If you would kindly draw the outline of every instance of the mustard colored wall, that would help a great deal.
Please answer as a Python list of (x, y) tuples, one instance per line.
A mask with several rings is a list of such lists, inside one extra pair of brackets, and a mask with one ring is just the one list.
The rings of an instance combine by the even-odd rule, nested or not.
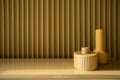
[(0, 0), (0, 57), (3, 58), (72, 58), (73, 56), (73, 52), (79, 50), (83, 46), (88, 46), (92, 51), (95, 47), (95, 29), (98, 28), (103, 28), (105, 31), (105, 48), (109, 54), (109, 57), (112, 58), (116, 59), (120, 57), (120, 26), (120, 0)]

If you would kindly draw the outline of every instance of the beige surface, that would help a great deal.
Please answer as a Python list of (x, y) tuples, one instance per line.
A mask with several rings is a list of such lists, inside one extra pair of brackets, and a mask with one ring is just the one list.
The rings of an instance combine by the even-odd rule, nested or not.
[(106, 65), (103, 65), (99, 66), (99, 68), (95, 71), (87, 71), (83, 72), (76, 69), (74, 69), (73, 64), (73, 59), (42, 59), (36, 60), (38, 59), (3, 59), (5, 60), (0, 59), (0, 79), (13, 78), (87, 78), (85, 79), (90, 78), (109, 78), (107, 79), (112, 78), (110, 79), (120, 78), (120, 64), (118, 60), (118, 62), (116, 61), (110, 61), (110, 63)]

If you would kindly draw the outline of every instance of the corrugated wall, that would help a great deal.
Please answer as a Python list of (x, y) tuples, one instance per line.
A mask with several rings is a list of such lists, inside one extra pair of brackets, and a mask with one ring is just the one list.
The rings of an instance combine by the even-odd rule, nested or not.
[(98, 28), (103, 28), (105, 31), (105, 47), (109, 54), (109, 57), (112, 58), (116, 59), (120, 57), (120, 26), (120, 0), (0, 0), (0, 57), (3, 58), (69, 58), (73, 57), (73, 52), (80, 49), (83, 46), (88, 46), (92, 51), (95, 47), (95, 29)]

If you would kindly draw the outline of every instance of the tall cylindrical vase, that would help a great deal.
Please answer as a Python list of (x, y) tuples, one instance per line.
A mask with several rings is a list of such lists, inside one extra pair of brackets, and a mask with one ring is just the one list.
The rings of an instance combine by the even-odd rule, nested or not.
[(105, 52), (105, 48), (104, 43), (105, 45), (104, 40), (104, 30), (102, 29), (96, 29), (96, 43), (95, 50), (94, 51), (98, 53), (98, 60), (99, 64), (106, 64), (108, 61), (108, 55), (106, 51)]

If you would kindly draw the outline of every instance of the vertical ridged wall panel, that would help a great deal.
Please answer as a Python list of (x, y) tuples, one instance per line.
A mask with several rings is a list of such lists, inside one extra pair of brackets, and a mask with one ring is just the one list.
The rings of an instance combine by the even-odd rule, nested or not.
[(116, 43), (116, 47), (117, 45), (116, 50), (117, 48), (116, 54), (117, 52), (116, 57), (117, 55), (120, 59), (120, 48), (119, 50), (120, 46), (120, 30), (119, 32), (120, 28), (120, 21), (119, 23), (120, 19), (120, 7), (119, 3), (120, 5), (120, 0), (117, 0), (116, 3), (117, 6), (115, 7), (117, 8), (116, 11), (116, 17), (117, 15), (116, 20), (116, 27), (117, 25), (116, 30), (116, 38), (117, 36)]
[(0, 58), (72, 58), (73, 56), (73, 52), (79, 50), (83, 46), (88, 46), (92, 51), (95, 47), (95, 29), (99, 28), (103, 28), (105, 31), (105, 48), (109, 54), (109, 58), (111, 58), (116, 59), (120, 57), (120, 48), (119, 50), (120, 44), (120, 30), (120, 0), (0, 0)]

